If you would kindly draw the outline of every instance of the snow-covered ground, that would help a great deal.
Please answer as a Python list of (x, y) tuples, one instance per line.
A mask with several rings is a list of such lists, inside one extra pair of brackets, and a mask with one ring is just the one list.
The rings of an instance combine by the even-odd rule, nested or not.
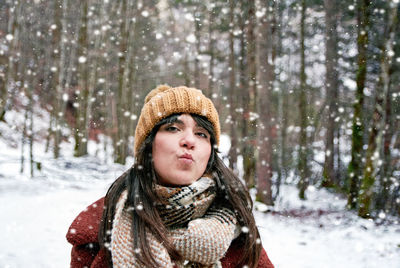
[(361, 219), (352, 213), (345, 210), (346, 200), (324, 190), (318, 190), (314, 188), (308, 189), (308, 201), (298, 201), (295, 187), (286, 186), (282, 193), (282, 197), (273, 212), (267, 214), (255, 211), (256, 219), (259, 226), (263, 243), (276, 267), (326, 268), (347, 267), (373, 268), (388, 267), (400, 267), (400, 226), (398, 221), (391, 225), (377, 225), (369, 220)]
[[(105, 164), (102, 159), (91, 156), (80, 158), (73, 158), (70, 149), (72, 145), (64, 144), (63, 155), (59, 160), (54, 160), (49, 153), (44, 153), (43, 145), (35, 144), (35, 156), (42, 164), (42, 171), (36, 173), (35, 178), (29, 178), (27, 166), (23, 175), (19, 173), (20, 166), (19, 159), (20, 149), (11, 147), (0, 137), (0, 230), (0, 267), (69, 267), (70, 246), (64, 238), (69, 225), (77, 214), (89, 204), (104, 195), (110, 183), (128, 167), (114, 164)], [(273, 210), (267, 213), (255, 211), (256, 220), (260, 230), (263, 244), (270, 258), (277, 268), (289, 268), (358, 267), (362, 268), (375, 267), (396, 268), (400, 267), (400, 227), (399, 223), (377, 225), (371, 221), (360, 219), (344, 209), (345, 200), (337, 195), (312, 187), (307, 190), (308, 201), (298, 201), (294, 186), (286, 185), (281, 188), (281, 196)], [(260, 204), (256, 204), (260, 211), (266, 208)], [(95, 151), (94, 144), (90, 151)]]

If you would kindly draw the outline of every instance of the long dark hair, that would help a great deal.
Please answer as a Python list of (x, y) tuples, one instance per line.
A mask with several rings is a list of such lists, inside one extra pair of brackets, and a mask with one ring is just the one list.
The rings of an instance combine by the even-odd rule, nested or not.
[[(157, 183), (152, 160), (152, 146), (156, 133), (162, 125), (175, 122), (181, 114), (175, 114), (160, 121), (146, 138), (135, 158), (135, 164), (113, 183), (105, 196), (103, 216), (100, 225), (98, 239), (101, 247), (106, 249), (109, 264), (112, 268), (111, 253), (109, 249), (111, 242), (111, 232), (116, 204), (122, 192), (127, 188), (128, 192), (127, 202), (131, 206), (136, 208), (139, 204), (144, 208), (132, 210), (133, 221), (132, 229), (134, 245), (132, 249), (137, 257), (136, 259), (143, 267), (158, 267), (149, 249), (147, 234), (150, 231), (158, 241), (162, 242), (172, 260), (181, 260), (182, 258), (168, 238), (168, 233), (153, 203), (159, 201), (153, 186)], [(191, 114), (196, 123), (209, 132), (212, 149), (205, 173), (214, 174), (218, 188), (217, 197), (224, 199), (224, 203), (235, 211), (239, 224), (248, 228), (236, 239), (240, 239), (243, 251), (242, 259), (238, 265), (247, 265), (251, 267), (256, 267), (260, 256), (261, 246), (259, 235), (252, 212), (253, 204), (248, 192), (237, 176), (226, 166), (218, 155), (214, 130), (211, 123), (203, 116)]]

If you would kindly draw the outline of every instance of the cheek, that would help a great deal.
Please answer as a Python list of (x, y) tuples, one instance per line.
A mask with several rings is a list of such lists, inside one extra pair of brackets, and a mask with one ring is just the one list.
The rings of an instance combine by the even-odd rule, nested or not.
[(161, 165), (162, 165), (163, 159), (162, 154), (163, 156), (164, 152), (165, 149), (163, 145), (162, 139), (160, 139), (156, 134), (156, 136), (153, 143), (152, 152), (152, 156), (155, 168)]
[(163, 135), (163, 133), (157, 133), (155, 138), (153, 142), (152, 152), (152, 156), (154, 164), (155, 167), (164, 168), (168, 167), (173, 158), (175, 154), (176, 148), (176, 141), (169, 136), (167, 135)]
[(208, 163), (209, 159), (211, 155), (211, 146), (209, 145), (204, 148), (206, 148), (202, 154), (203, 155), (202, 160), (203, 158), (203, 163), (204, 167), (206, 167)]

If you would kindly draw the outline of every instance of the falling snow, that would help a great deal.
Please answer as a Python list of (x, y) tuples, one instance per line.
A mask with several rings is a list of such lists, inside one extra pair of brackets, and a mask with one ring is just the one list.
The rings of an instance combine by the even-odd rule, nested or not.
[(11, 34), (7, 34), (6, 36), (6, 40), (8, 41), (12, 41), (14, 38), (15, 37)]
[[(18, 159), (20, 152), (18, 148), (11, 148), (0, 138), (0, 148), (4, 153), (0, 155), (0, 196), (3, 234), (0, 246), (0, 267), (69, 267), (70, 246), (65, 239), (69, 225), (81, 210), (105, 194), (112, 181), (131, 165), (131, 160), (124, 166), (108, 163), (106, 155), (93, 156), (103, 145), (89, 141), (89, 152), (91, 156), (80, 158), (72, 158), (73, 152), (63, 143), (63, 157), (55, 161), (50, 154), (44, 153), (44, 144), (35, 144), (35, 153), (37, 160), (42, 162), (43, 170), (33, 179), (19, 173), (19, 164)], [(283, 186), (281, 196), (272, 209), (256, 201), (256, 222), (261, 234), (261, 241), (273, 263), (279, 268), (300, 267), (318, 268), (323, 267), (362, 267), (369, 268), (376, 267), (395, 268), (400, 262), (400, 250), (399, 225), (376, 225), (370, 221), (361, 219), (345, 210), (345, 200), (341, 197), (313, 187), (307, 189), (308, 201), (298, 201), (296, 187)], [(224, 135), (221, 139), (221, 153), (227, 153), (230, 139)], [(0, 129), (6, 134), (4, 127), (0, 122)], [(241, 232), (248, 232), (248, 227), (243, 227)], [(143, 210), (143, 205), (137, 205), (136, 209)], [(378, 216), (383, 219), (388, 217), (382, 213)], [(13, 130), (8, 129), (7, 134), (11, 135)], [(260, 211), (271, 211), (266, 213)]]
[(196, 42), (196, 38), (194, 34), (191, 34), (186, 37), (186, 41), (190, 43), (195, 43)]
[[(66, 26), (63, 21), (64, 15), (53, 19), (53, 4), (40, 5), (38, 14), (22, 7), (26, 3), (41, 4), (45, 0), (7, 1), (2, 14), (7, 14), (0, 46), (0, 55), (15, 68), (24, 72), (15, 83), (16, 106), (28, 107), (28, 89), (32, 87), (39, 92), (41, 87), (57, 84), (53, 89), (59, 93), (64, 106), (78, 109), (86, 106), (82, 99), (85, 92), (79, 80), (82, 69), (89, 70), (90, 84), (94, 93), (88, 96), (91, 109), (103, 110), (96, 102), (115, 108), (105, 101), (112, 99), (116, 85), (117, 63), (127, 60), (124, 66), (129, 78), (122, 83), (137, 90), (138, 82), (131, 83), (130, 79), (156, 82), (160, 78), (192, 79), (191, 70), (197, 60), (201, 79), (201, 86), (213, 83), (214, 90), (208, 92), (220, 109), (231, 108), (236, 112), (226, 116), (225, 124), (233, 124), (239, 115), (256, 124), (263, 112), (251, 112), (231, 102), (225, 91), (230, 86), (227, 82), (230, 73), (236, 74), (236, 88), (242, 88), (240, 64), (248, 64), (248, 55), (241, 56), (241, 38), (248, 45), (250, 19), (240, 23), (241, 8), (235, 8), (234, 21), (229, 24), (230, 8), (222, 2), (210, 3), (204, 11), (171, 8), (173, 1), (162, 1), (154, 7), (142, 1), (133, 1), (138, 9), (130, 9), (126, 18), (112, 19), (121, 7), (107, 0), (98, 1), (89, 7), (87, 29), (88, 47), (82, 50), (80, 41), (82, 32), (73, 15), (80, 14), (74, 8), (66, 14)], [(0, 267), (69, 267), (70, 245), (64, 240), (69, 224), (82, 209), (105, 194), (111, 183), (133, 163), (129, 156), (125, 166), (112, 163), (112, 142), (100, 134), (99, 143), (86, 139), (81, 131), (77, 134), (89, 147), (89, 157), (73, 158), (72, 144), (72, 129), (67, 130), (58, 122), (48, 126), (49, 114), (30, 120), (12, 110), (7, 112), (7, 122), (13, 122), (11, 127), (0, 121), (0, 180), (1, 223)], [(398, 268), (400, 261), (400, 223), (389, 213), (376, 210), (375, 221), (362, 219), (346, 209), (346, 197), (310, 185), (306, 191), (307, 201), (298, 200), (298, 188), (289, 184), (282, 184), (274, 208), (255, 201), (255, 215), (261, 238), (257, 242), (262, 243), (276, 267), (319, 267), (379, 267)], [(364, 93), (366, 97), (365, 107), (371, 105), (377, 92), (380, 66), (379, 52), (375, 45), (390, 13), (388, 7), (398, 5), (400, 0), (389, 0), (387, 5), (372, 2), (370, 26), (364, 29), (355, 23), (360, 3), (351, 0), (341, 7), (340, 20), (337, 25), (339, 30), (338, 63), (340, 94), (337, 111), (330, 114), (340, 129), (334, 143), (349, 153), (342, 154), (326, 149), (322, 140), (326, 135), (325, 118), (321, 117), (321, 127), (310, 124), (306, 127), (309, 137), (315, 134), (322, 139), (309, 144), (311, 149), (319, 147), (309, 164), (315, 178), (322, 174), (321, 168), (327, 156), (333, 156), (343, 167), (350, 162), (350, 147), (346, 143), (353, 133), (353, 96), (357, 89), (356, 74), (358, 54), (357, 33), (368, 38), (368, 77)], [(296, 119), (297, 73), (299, 69), (299, 14), (289, 14), (302, 8), (294, 1), (289, 1), (291, 10), (284, 6), (282, 17), (270, 7), (256, 8), (254, 13), (256, 21), (261, 22), (275, 14), (278, 19), (275, 32), (282, 34), (276, 41), (282, 42), (274, 63), (269, 56), (267, 63), (276, 64), (276, 83), (271, 84), (272, 110), (284, 105), (280, 96), (288, 96), (289, 103), (279, 113), (290, 111), (284, 129), (280, 115), (270, 120), (278, 132), (286, 130), (290, 140), (295, 140), (302, 130)], [(313, 2), (306, 10), (306, 60), (307, 86), (315, 90), (308, 105), (325, 116), (327, 103), (324, 98), (328, 91), (325, 87), (325, 40), (324, 23), (323, 0), (320, 5)], [(42, 167), (33, 178), (29, 178), (29, 150), (25, 148), (25, 173), (20, 174), (21, 148), (21, 129), (24, 123), (37, 129), (25, 131), (27, 135), (35, 133), (34, 158)], [(56, 161), (41, 141), (48, 130), (63, 130), (62, 156)], [(397, 35), (390, 48), (383, 50), (396, 71), (400, 62)], [(255, 25), (257, 57), (263, 54), (263, 24)], [(391, 88), (390, 92), (393, 103), (393, 124), (398, 125), (400, 118), (397, 109), (400, 93)], [(231, 32), (234, 37), (236, 68), (229, 67), (228, 40)], [(219, 150), (227, 164), (230, 140), (226, 135), (222, 135)], [(122, 116), (131, 124), (138, 119), (137, 110), (122, 110)], [(399, 185), (399, 169), (383, 180), (391, 182), (391, 191)], [(0, 78), (12, 84), (12, 72), (0, 67)], [(249, 84), (262, 89), (262, 68), (258, 68), (256, 79)], [(379, 147), (371, 159), (377, 167), (384, 164)], [(143, 96), (145, 81), (133, 98), (136, 107)], [(33, 81), (41, 81), (40, 69), (53, 79), (33, 86)], [(215, 8), (214, 24), (227, 23), (222, 29), (208, 26)], [(59, 112), (46, 103), (48, 109), (61, 118), (69, 115), (66, 111)], [(366, 118), (356, 117), (357, 127), (369, 122), (369, 113)], [(130, 22), (125, 27), (129, 34), (126, 39), (120, 28), (122, 22)], [(284, 182), (294, 183), (297, 179), (295, 174), (288, 174)], [(109, 124), (109, 116), (103, 113), (100, 118), (101, 124)], [(43, 21), (25, 19), (43, 13)], [(115, 8), (106, 11), (104, 18), (98, 6)], [(135, 45), (136, 52), (124, 47), (125, 42)], [(398, 159), (400, 150), (394, 148), (391, 153)], [(193, 34), (194, 25), (200, 26), (200, 33)], [(248, 233), (250, 228), (244, 226), (237, 231)], [(214, 51), (209, 51), (212, 39), (215, 38)], [(122, 139), (115, 142), (118, 146), (128, 142)], [(260, 166), (269, 166), (268, 161), (262, 160)], [(243, 167), (239, 166), (237, 172), (243, 176)], [(130, 209), (143, 210), (143, 204)], [(32, 97), (37, 103), (41, 96), (36, 95)], [(358, 177), (357, 173), (350, 173), (349, 177)], [(395, 198), (392, 204), (400, 202), (400, 198)], [(188, 1), (174, 1), (186, 5)], [(6, 93), (13, 93), (11, 85)], [(94, 39), (100, 41), (97, 49)], [(84, 115), (75, 119), (84, 121)], [(293, 148), (294, 160), (296, 151), (299, 147)], [(189, 67), (181, 67), (184, 61)], [(308, 117), (310, 123), (316, 118)], [(41, 63), (46, 68), (37, 68)], [(298, 146), (294, 141), (289, 146)], [(394, 86), (398, 78), (394, 75)], [(56, 83), (64, 79), (61, 86)], [(65, 57), (65, 63), (58, 60)], [(208, 110), (201, 110), (204, 116)], [(258, 130), (264, 130), (258, 123)], [(281, 133), (274, 133), (278, 139)], [(279, 148), (272, 151), (279, 154)], [(256, 1), (257, 6), (264, 1)]]
[(85, 63), (87, 60), (88, 59), (84, 56), (80, 56), (78, 59), (79, 63)]

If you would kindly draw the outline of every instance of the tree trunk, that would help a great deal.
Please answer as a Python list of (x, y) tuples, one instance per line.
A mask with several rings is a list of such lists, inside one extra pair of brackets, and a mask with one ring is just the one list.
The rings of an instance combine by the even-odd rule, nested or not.
[(27, 134), (29, 149), (29, 160), (30, 174), (31, 178), (34, 177), (35, 164), (34, 157), (34, 152), (33, 148), (34, 142), (34, 135), (35, 135), (33, 127), (34, 123), (33, 119), (34, 107), (34, 100), (33, 95), (34, 91), (33, 88), (35, 84), (36, 86), (37, 81), (36, 76), (32, 76), (32, 71), (29, 69), (27, 70), (28, 74), (28, 81), (26, 85), (26, 91), (28, 99), (28, 104), (27, 111), (28, 115), (27, 119), (29, 124), (27, 126), (28, 133)]
[(190, 80), (191, 82), (191, 77), (189, 63), (188, 56), (186, 52), (185, 55), (183, 65), (183, 69), (187, 71), (185, 72), (184, 72), (183, 76), (184, 80), (184, 84), (186, 85), (190, 85), (191, 84)]
[(245, 165), (245, 149), (247, 145), (248, 129), (246, 117), (247, 107), (249, 104), (249, 92), (246, 87), (247, 82), (246, 63), (246, 48), (245, 27), (246, 27), (245, 23), (247, 16), (245, 8), (245, 4), (241, 1), (241, 7), (242, 11), (238, 17), (238, 23), (240, 30), (243, 34), (239, 35), (239, 43), (240, 51), (239, 49), (238, 68), (239, 83), (238, 90), (238, 101), (237, 106), (239, 107), (238, 112), (240, 119), (237, 123), (238, 123), (238, 128), (240, 132), (238, 136), (238, 141), (240, 144), (237, 150), (238, 155), (242, 155), (242, 162), (243, 168)]
[(64, 109), (63, 101), (62, 97), (64, 92), (64, 84), (66, 69), (65, 71), (66, 59), (66, 43), (62, 40), (66, 39), (67, 23), (66, 19), (67, 15), (66, 15), (68, 3), (68, 0), (63, 0), (62, 5), (58, 0), (55, 5), (54, 17), (56, 28), (53, 32), (53, 40), (55, 49), (59, 52), (53, 56), (55, 62), (57, 62), (57, 71), (53, 73), (54, 88), (56, 89), (55, 96), (55, 101), (53, 110), (54, 112), (53, 114), (55, 123), (54, 136), (54, 157), (58, 159), (60, 152), (61, 135), (62, 121), (64, 117)]
[[(130, 104), (133, 102), (134, 90), (137, 86), (136, 75), (135, 63), (136, 57), (136, 53), (139, 46), (139, 35), (137, 30), (138, 26), (138, 21), (136, 20), (134, 21), (130, 20), (126, 21), (127, 25), (126, 32), (127, 30), (127, 44), (126, 61), (126, 65), (124, 70), (123, 89), (126, 95), (125, 107), (125, 112), (124, 117), (127, 122), (124, 130), (123, 137), (124, 142), (123, 145), (124, 147), (122, 156), (124, 164), (126, 162), (126, 158), (129, 154), (129, 147), (133, 148), (133, 143), (131, 146), (129, 143), (129, 138), (134, 132), (132, 116), (135, 108)], [(137, 1), (128, 0), (128, 8), (126, 16), (128, 18), (137, 16), (143, 11), (134, 5)]]
[(237, 104), (236, 81), (235, 72), (236, 74), (235, 62), (234, 39), (233, 31), (235, 23), (234, 22), (234, 1), (230, 0), (229, 3), (230, 8), (229, 19), (230, 23), (229, 42), (229, 103), (230, 105), (229, 109), (230, 115), (228, 116), (229, 120), (230, 132), (231, 146), (229, 152), (229, 165), (231, 169), (235, 172), (237, 171), (237, 148), (238, 144), (237, 125), (237, 119), (236, 115), (235, 110)]
[(381, 72), (380, 79), (378, 83), (374, 110), (372, 118), (371, 129), (369, 136), (368, 148), (366, 152), (366, 161), (359, 199), (359, 206), (358, 215), (364, 218), (369, 218), (371, 215), (371, 204), (373, 196), (373, 188), (378, 171), (379, 165), (378, 163), (380, 159), (380, 150), (383, 133), (382, 132), (384, 128), (384, 122), (383, 118), (385, 109), (385, 101), (389, 92), (390, 78), (389, 71), (392, 60), (392, 55), (388, 53), (393, 50), (394, 37), (397, 20), (397, 6), (393, 5), (394, 7), (390, 10), (388, 25), (385, 32), (384, 38), (385, 38), (381, 61)]
[(34, 171), (35, 167), (33, 144), (34, 146), (34, 136), (33, 123), (34, 125), (33, 118), (33, 107), (34, 103), (33, 98), (33, 88), (34, 83), (29, 84), (28, 95), (29, 101), (28, 105), (29, 107), (28, 111), (29, 117), (28, 115), (29, 121), (29, 134), (28, 138), (29, 146), (29, 152), (30, 176), (33, 177), (34, 175)]
[(116, 153), (114, 156), (114, 162), (122, 164), (126, 164), (126, 158), (128, 154), (128, 138), (131, 133), (129, 133), (130, 125), (125, 123), (127, 119), (129, 120), (131, 113), (131, 107), (129, 103), (129, 100), (133, 93), (133, 86), (129, 80), (129, 74), (132, 70), (131, 65), (134, 64), (132, 57), (134, 48), (134, 40), (136, 33), (134, 32), (135, 26), (134, 22), (131, 20), (132, 12), (135, 8), (133, 6), (133, 1), (129, 0), (123, 0), (121, 7), (121, 15), (122, 19), (120, 25), (120, 39), (118, 83), (116, 107), (116, 112), (117, 128), (115, 144), (116, 146), (114, 149)]
[(298, 181), (299, 195), (300, 199), (305, 199), (305, 191), (308, 186), (308, 177), (309, 173), (308, 169), (307, 148), (309, 146), (307, 142), (307, 131), (306, 129), (308, 124), (307, 101), (307, 91), (305, 67), (305, 25), (306, 5), (305, 0), (302, 0), (301, 17), (300, 28), (301, 26), (300, 35), (300, 55), (301, 59), (300, 72), (300, 88), (299, 103), (300, 125), (299, 155), (298, 164), (298, 169), (300, 174), (299, 183)]
[[(205, 93), (207, 97), (212, 98), (214, 90), (214, 76), (215, 56), (215, 38), (213, 34), (215, 11), (214, 9), (211, 9), (209, 16), (209, 21), (210, 19), (209, 26), (209, 55), (210, 53), (209, 71), (208, 88)], [(230, 12), (234, 12), (231, 10), (232, 8), (230, 5)]]
[(356, 91), (356, 99), (353, 106), (354, 112), (353, 116), (352, 137), (352, 141), (351, 160), (348, 167), (348, 173), (347, 177), (349, 188), (348, 200), (347, 205), (350, 209), (356, 209), (357, 205), (357, 200), (359, 192), (360, 177), (362, 176), (363, 137), (363, 133), (364, 129), (363, 124), (364, 89), (365, 85), (367, 70), (367, 56), (368, 34), (368, 25), (369, 21), (368, 16), (368, 10), (370, 2), (369, 0), (359, 0), (357, 4), (358, 12), (357, 18), (358, 26), (358, 37), (357, 41), (358, 53), (358, 69), (356, 77), (357, 88)]
[(120, 11), (121, 17), (121, 21), (119, 29), (120, 38), (119, 55), (118, 80), (118, 84), (116, 100), (116, 114), (117, 126), (115, 139), (114, 156), (114, 162), (116, 163), (125, 164), (124, 149), (125, 147), (123, 138), (124, 138), (125, 125), (124, 122), (125, 103), (124, 92), (124, 77), (126, 65), (127, 37), (126, 24), (127, 0), (123, 0), (121, 3), (121, 7)]
[[(279, 149), (278, 172), (278, 176), (276, 184), (276, 192), (273, 198), (275, 200), (279, 195), (280, 191), (280, 187), (282, 183), (282, 179), (288, 177), (288, 156), (287, 158), (288, 153), (287, 146), (288, 142), (287, 140), (288, 134), (287, 130), (289, 117), (289, 108), (288, 110), (289, 97), (287, 92), (282, 86), (281, 91), (279, 104), (280, 124), (280, 142), (278, 143), (280, 150)], [(290, 55), (289, 58), (290, 60)]]
[(10, 47), (9, 52), (8, 61), (5, 66), (4, 72), (5, 74), (3, 86), (0, 90), (1, 95), (0, 104), (0, 121), (4, 121), (5, 115), (7, 111), (13, 107), (14, 103), (14, 97), (17, 92), (17, 88), (16, 81), (18, 81), (18, 64), (20, 57), (19, 51), (21, 26), (20, 20), (23, 19), (21, 15), (23, 3), (19, 2), (15, 2), (15, 6), (10, 12), (10, 16), (7, 30), (11, 37), (10, 43)]
[(334, 150), (335, 162), (337, 173), (336, 171), (337, 183), (338, 181), (337, 185), (341, 190), (345, 190), (344, 185), (343, 179), (345, 170), (343, 170), (343, 167), (341, 153), (340, 149), (341, 147), (341, 131), (339, 127), (335, 133), (335, 138), (337, 142), (334, 145)]
[(61, 132), (61, 125), (60, 118), (61, 120), (60, 112), (61, 114), (60, 105), (62, 87), (58, 78), (63, 76), (61, 69), (65, 65), (61, 62), (61, 58), (59, 52), (62, 45), (63, 47), (63, 42), (61, 42), (61, 34), (62, 30), (61, 19), (63, 13), (62, 10), (62, 4), (58, 1), (54, 1), (54, 22), (55, 28), (52, 32), (53, 42), (52, 62), (55, 64), (53, 69), (50, 87), (53, 91), (55, 88), (55, 95), (52, 112), (53, 119), (55, 123), (55, 127), (53, 131), (54, 136), (53, 140), (54, 142), (53, 146), (53, 150), (54, 158), (58, 158), (60, 154)]
[(200, 18), (198, 18), (199, 8), (199, 6), (195, 6), (197, 7), (193, 10), (195, 11), (194, 17), (195, 19), (194, 24), (195, 28), (194, 31), (196, 39), (195, 47), (196, 47), (194, 63), (194, 87), (199, 89), (200, 87), (200, 53), (201, 55), (200, 47), (201, 23)]
[(21, 149), (20, 168), (20, 173), (22, 174), (24, 173), (25, 161), (25, 148), (27, 128), (28, 116), (28, 107), (25, 107), (24, 118), (23, 128), (21, 134)]
[(259, 44), (259, 76), (257, 80), (261, 83), (260, 84), (257, 101), (257, 112), (259, 115), (259, 121), (257, 130), (258, 159), (257, 164), (257, 192), (256, 199), (268, 205), (273, 205), (272, 194), (271, 188), (272, 184), (271, 180), (272, 174), (272, 153), (271, 126), (270, 122), (271, 118), (270, 97), (272, 91), (275, 78), (274, 71), (275, 62), (275, 38), (276, 32), (275, 5), (268, 0), (262, 7), (268, 10), (272, 9), (272, 11), (267, 11), (265, 16), (261, 20), (261, 36)]
[[(139, 84), (139, 79), (137, 73), (137, 69), (140, 67), (136, 61), (139, 49), (140, 42), (139, 38), (140, 38), (138, 27), (138, 21), (133, 21), (131, 28), (132, 33), (130, 34), (132, 41), (131, 40), (130, 50), (129, 54), (130, 60), (129, 82), (127, 86), (129, 87), (129, 95), (131, 100), (129, 104), (130, 113), (129, 128), (128, 126), (127, 138), (128, 140), (129, 135), (134, 135), (137, 122), (137, 118), (136, 114), (140, 113), (139, 107), (140, 107), (138, 100), (141, 86)], [(143, 11), (137, 8), (137, 1), (133, 1), (133, 16), (139, 14)], [(133, 143), (131, 147), (133, 149)], [(127, 154), (129, 151), (127, 149)]]
[(338, 19), (337, 12), (338, 4), (336, 0), (324, 0), (326, 28), (325, 34), (326, 46), (325, 58), (326, 74), (325, 86), (326, 88), (326, 95), (328, 107), (328, 112), (327, 129), (325, 149), (325, 161), (324, 165), (322, 187), (334, 187), (337, 183), (336, 173), (334, 163), (334, 137), (337, 126), (336, 127), (335, 119), (337, 116), (338, 80), (337, 63), (338, 56), (337, 49), (338, 45), (337, 34), (337, 23)]
[[(380, 188), (377, 202), (376, 207), (377, 210), (382, 210), (389, 214), (389, 208), (388, 204), (389, 198), (389, 188), (391, 184), (391, 178), (393, 170), (391, 160), (392, 162), (391, 151), (391, 142), (393, 135), (394, 129), (392, 117), (392, 93), (391, 86), (390, 84), (387, 93), (385, 102), (386, 104), (384, 117), (385, 119), (384, 125), (385, 125), (383, 137), (383, 161), (382, 168), (380, 174)], [(393, 68), (389, 73), (391, 76)]]
[(87, 115), (89, 92), (89, 87), (88, 83), (89, 78), (88, 57), (88, 46), (89, 42), (88, 37), (88, 5), (87, 1), (81, 2), (81, 26), (79, 30), (78, 47), (78, 62), (79, 92), (79, 96), (77, 96), (79, 105), (77, 109), (76, 115), (75, 138), (75, 142), (74, 155), (78, 157), (82, 156), (87, 154), (87, 139), (88, 135), (87, 131)]
[(255, 180), (256, 160), (254, 156), (255, 154), (255, 131), (256, 119), (253, 115), (255, 111), (255, 103), (257, 87), (257, 83), (256, 78), (257, 78), (256, 53), (255, 18), (255, 0), (250, 0), (245, 4), (245, 9), (247, 13), (246, 41), (247, 45), (247, 65), (248, 81), (246, 86), (248, 93), (244, 93), (245, 97), (243, 106), (244, 110), (244, 118), (243, 141), (244, 149), (242, 150), (244, 171), (244, 179), (248, 186), (251, 187), (255, 186)]

